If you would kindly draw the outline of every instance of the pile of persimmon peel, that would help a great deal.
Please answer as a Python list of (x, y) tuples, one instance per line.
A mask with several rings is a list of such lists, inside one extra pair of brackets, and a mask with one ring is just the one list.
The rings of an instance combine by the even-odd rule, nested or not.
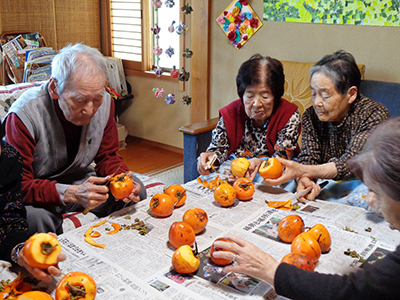
[[(105, 248), (105, 244), (100, 244), (93, 240), (93, 238), (101, 237), (101, 233), (93, 229), (100, 226), (107, 222), (107, 220), (104, 220), (100, 222), (99, 223), (92, 226), (84, 233), (85, 239), (86, 242), (93, 246), (101, 248)], [(120, 231), (121, 225), (117, 223), (112, 223), (113, 230), (112, 230), (106, 233), (109, 235), (111, 235), (116, 233)]]

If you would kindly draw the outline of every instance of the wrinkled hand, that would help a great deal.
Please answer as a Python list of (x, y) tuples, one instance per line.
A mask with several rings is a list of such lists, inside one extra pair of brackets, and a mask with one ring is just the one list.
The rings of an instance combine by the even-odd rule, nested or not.
[(312, 201), (316, 200), (315, 199), (319, 194), (321, 190), (320, 186), (314, 182), (314, 181), (307, 177), (301, 177), (298, 182), (297, 188), (297, 192), (299, 192), (311, 186), (313, 186), (313, 187), (310, 192), (306, 195), (302, 197), (297, 198), (301, 203), (305, 203), (307, 200)]
[[(23, 255), (23, 251), (20, 251), (18, 255), (17, 261), (20, 266), (23, 267), (37, 279), (48, 283), (52, 281), (52, 276), (56, 276), (56, 277), (61, 275), (61, 271), (58, 266), (58, 264), (54, 266), (51, 266), (44, 270), (38, 268), (34, 268), (29, 265)], [(66, 255), (62, 253), (58, 255), (58, 262), (61, 262), (66, 260)], [(58, 237), (53, 233), (48, 232), (55, 237)]]
[(258, 172), (259, 169), (261, 165), (265, 160), (257, 158), (251, 158), (250, 160), (249, 158), (250, 165), (247, 172), (246, 171), (245, 177), (253, 181)]
[(264, 179), (264, 183), (270, 186), (278, 186), (295, 178), (301, 177), (303, 174), (302, 167), (303, 165), (299, 163), (292, 160), (290, 160), (284, 159), (280, 157), (276, 157), (282, 164), (284, 168), (284, 172), (283, 172), (282, 176), (276, 179)]
[(64, 199), (64, 203), (79, 203), (84, 207), (89, 209), (93, 209), (98, 206), (107, 201), (108, 197), (109, 188), (105, 185), (109, 179), (109, 176), (105, 177), (100, 177), (90, 176), (84, 183), (80, 185), (72, 185), (66, 189)]
[(211, 170), (207, 169), (207, 163), (215, 153), (211, 152), (202, 152), (198, 158), (197, 163), (197, 169), (200, 175), (209, 175)]
[(139, 193), (141, 190), (141, 185), (137, 183), (134, 181), (132, 172), (129, 172), (128, 175), (131, 179), (133, 183), (133, 188), (131, 193), (127, 198), (121, 199), (116, 199), (117, 201), (120, 200), (124, 201), (126, 203), (132, 202), (132, 201), (136, 203), (140, 201), (140, 198)]
[[(234, 243), (219, 241), (215, 241), (215, 247), (222, 248), (235, 252), (237, 255), (235, 260), (237, 264), (229, 265), (223, 268), (225, 273), (236, 272), (252, 276), (264, 280), (273, 286), (275, 273), (279, 263), (268, 254), (262, 251), (253, 244), (237, 236), (231, 235), (227, 235), (225, 238), (234, 242)], [(215, 258), (222, 258), (231, 260), (234, 254), (227, 251), (217, 251), (213, 253)]]

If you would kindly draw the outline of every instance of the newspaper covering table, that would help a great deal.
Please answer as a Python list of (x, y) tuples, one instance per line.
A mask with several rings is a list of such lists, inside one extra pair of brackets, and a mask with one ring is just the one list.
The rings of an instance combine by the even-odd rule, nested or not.
[[(296, 213), (302, 217), (306, 226), (310, 227), (318, 223), (325, 225), (331, 234), (332, 240), (331, 250), (326, 254), (322, 254), (316, 267), (317, 272), (342, 274), (354, 271), (363, 265), (358, 259), (344, 254), (349, 248), (368, 261), (394, 250), (400, 239), (400, 233), (389, 229), (388, 224), (383, 217), (356, 207), (321, 201), (309, 202), (303, 205), (295, 212), (269, 208), (265, 201), (286, 200), (290, 194), (285, 191), (260, 184), (256, 184), (256, 191), (251, 201), (236, 201), (233, 207), (222, 208), (213, 200), (213, 191), (203, 187), (195, 180), (184, 185), (187, 191), (187, 200), (184, 206), (174, 210), (173, 215), (167, 218), (154, 218), (147, 213), (151, 197), (133, 206), (118, 212), (104, 219), (110, 221), (96, 228), (102, 235), (94, 240), (101, 244), (106, 244), (104, 249), (93, 247), (84, 241), (84, 232), (98, 221), (58, 236), (67, 260), (59, 264), (63, 274), (72, 271), (82, 271), (92, 275), (98, 286), (97, 299), (116, 299), (244, 299), (286, 299), (277, 295), (270, 285), (260, 280), (239, 274), (225, 274), (221, 272), (222, 268), (213, 264), (209, 258), (209, 248), (215, 239), (229, 232), (250, 241), (279, 261), (290, 252), (290, 245), (279, 240), (277, 233), (277, 227), (279, 220), (290, 214)], [(179, 275), (172, 270), (171, 259), (175, 249), (168, 244), (168, 233), (170, 225), (176, 221), (181, 221), (185, 211), (197, 207), (204, 209), (208, 214), (209, 222), (204, 232), (195, 238), (201, 254), (201, 265), (196, 275)], [(106, 234), (112, 222), (129, 225), (133, 223), (135, 218), (144, 221), (149, 230), (148, 234), (140, 235), (137, 230), (122, 230), (112, 236)], [(53, 295), (59, 277), (50, 284), (38, 283), (36, 287), (46, 290)], [(0, 279), (4, 279), (16, 273), (2, 272)]]

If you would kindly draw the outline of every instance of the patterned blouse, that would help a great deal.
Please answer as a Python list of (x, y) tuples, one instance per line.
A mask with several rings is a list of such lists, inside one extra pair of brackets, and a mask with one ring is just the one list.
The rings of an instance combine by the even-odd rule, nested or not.
[(335, 125), (329, 122), (321, 122), (315, 113), (313, 107), (308, 108), (304, 114), (302, 120), (302, 143), (301, 152), (298, 158), (298, 162), (308, 165), (315, 165), (334, 162), (338, 172), (337, 177), (333, 180), (347, 180), (354, 179), (354, 175), (352, 174), (347, 166), (347, 161), (359, 153), (362, 149), (369, 134), (378, 124), (386, 120), (390, 117), (388, 109), (382, 104), (368, 98), (362, 96), (354, 102), (350, 111), (343, 121), (339, 125)]
[[(265, 141), (269, 123), (269, 117), (263, 127), (259, 128), (254, 126), (251, 118), (246, 119), (244, 134), (240, 144), (231, 154), (237, 157), (242, 156), (249, 158), (260, 157), (270, 157), (270, 154), (267, 145)], [(278, 144), (280, 151), (275, 151), (274, 156), (278, 155), (286, 158), (286, 153), (293, 153), (297, 145), (299, 133), (299, 127), (301, 119), (299, 110), (297, 109), (285, 126), (278, 134), (277, 141), (275, 147), (276, 150)], [(210, 144), (206, 151), (217, 153), (219, 162), (221, 164), (229, 158), (227, 156), (229, 145), (226, 128), (223, 118), (221, 117), (212, 133), (212, 139)]]
[(26, 211), (23, 205), (23, 200), (21, 187), (22, 175), (22, 158), (17, 150), (5, 141), (1, 140), (0, 173), (0, 205), (1, 209), (0, 222), (0, 260), (10, 260), (11, 249), (17, 244), (24, 241), (28, 238), (27, 224), (25, 219), (26, 217)]

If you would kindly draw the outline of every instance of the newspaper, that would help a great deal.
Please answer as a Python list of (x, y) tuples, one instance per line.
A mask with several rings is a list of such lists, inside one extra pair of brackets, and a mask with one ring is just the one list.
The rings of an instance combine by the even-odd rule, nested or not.
[[(105, 245), (104, 249), (92, 246), (84, 241), (84, 231), (102, 220), (97, 220), (92, 223), (60, 235), (59, 240), (67, 260), (59, 264), (63, 274), (72, 271), (82, 271), (91, 275), (96, 281), (98, 288), (96, 299), (249, 299), (286, 299), (277, 294), (269, 284), (258, 279), (234, 273), (224, 274), (222, 268), (212, 263), (209, 256), (210, 247), (215, 239), (228, 233), (232, 233), (252, 242), (261, 249), (271, 254), (279, 262), (285, 254), (290, 253), (290, 245), (278, 239), (277, 228), (280, 220), (287, 215), (295, 213), (302, 217), (307, 227), (319, 223), (325, 225), (331, 234), (332, 240), (331, 250), (321, 256), (316, 266), (315, 272), (343, 274), (355, 271), (364, 265), (361, 261), (343, 253), (347, 250), (355, 251), (366, 260), (365, 264), (394, 250), (400, 239), (400, 233), (389, 229), (387, 223), (379, 216), (358, 208), (319, 200), (302, 204), (296, 212), (269, 208), (265, 201), (286, 200), (291, 193), (256, 183), (256, 191), (251, 201), (236, 201), (232, 207), (226, 208), (219, 207), (214, 201), (213, 191), (203, 187), (195, 180), (184, 185), (187, 191), (187, 200), (184, 206), (174, 210), (172, 216), (165, 218), (155, 218), (148, 214), (150, 197), (135, 205), (119, 211), (104, 219), (107, 223), (95, 228), (102, 235), (94, 240)], [(204, 209), (208, 214), (209, 222), (204, 232), (195, 237), (200, 253), (201, 263), (199, 269), (195, 274), (185, 275), (178, 274), (172, 269), (171, 259), (175, 249), (168, 242), (168, 231), (173, 222), (182, 220), (183, 212), (196, 207)], [(147, 235), (140, 235), (137, 230), (132, 229), (122, 230), (112, 235), (106, 234), (111, 227), (112, 222), (122, 225), (131, 225), (136, 218), (144, 222), (148, 229)], [(35, 286), (47, 291), (54, 296), (54, 291), (59, 278), (50, 284), (40, 283)], [(0, 279), (15, 274), (16, 270), (9, 270), (0, 274)]]

